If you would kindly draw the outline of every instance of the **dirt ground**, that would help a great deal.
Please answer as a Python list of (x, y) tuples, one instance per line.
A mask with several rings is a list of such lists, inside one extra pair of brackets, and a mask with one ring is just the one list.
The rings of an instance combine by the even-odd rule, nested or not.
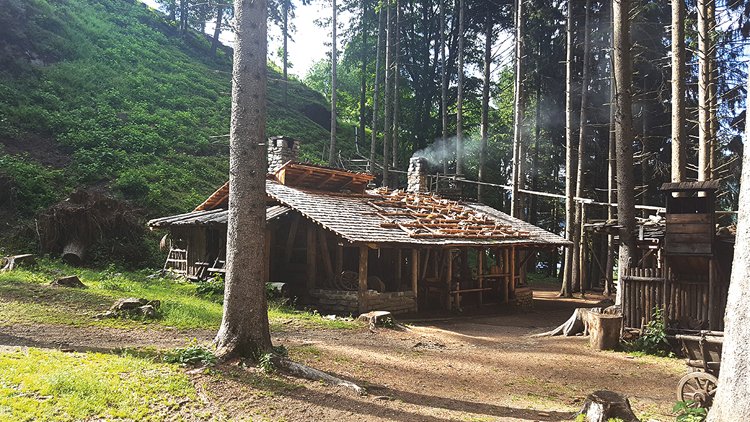
[[(253, 368), (225, 365), (202, 371), (188, 371), (201, 396), (200, 412), (186, 413), (196, 419), (237, 420), (293, 420), (490, 421), (571, 421), (587, 394), (599, 389), (610, 389), (628, 395), (635, 410), (644, 420), (669, 420), (677, 383), (685, 368), (680, 360), (632, 356), (619, 352), (599, 352), (589, 349), (586, 338), (534, 338), (529, 335), (557, 326), (569, 317), (575, 307), (592, 305), (601, 298), (575, 299), (556, 299), (551, 291), (536, 291), (534, 311), (529, 313), (462, 316), (408, 322), (408, 331), (387, 329), (327, 330), (295, 329), (273, 334), (274, 344), (287, 346), (293, 359), (365, 386), (370, 394), (361, 396), (342, 388), (280, 375), (265, 376)], [(104, 351), (126, 347), (141, 348), (167, 348), (184, 345), (190, 337), (209, 342), (214, 332), (153, 329), (132, 330), (44, 325), (0, 326), (0, 350), (22, 346)]]

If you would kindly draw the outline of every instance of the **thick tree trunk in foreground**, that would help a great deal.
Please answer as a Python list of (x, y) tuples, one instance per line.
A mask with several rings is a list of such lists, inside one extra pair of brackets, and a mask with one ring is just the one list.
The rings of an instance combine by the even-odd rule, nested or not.
[(685, 9), (684, 0), (672, 0), (672, 47), (672, 60), (671, 87), (672, 91), (671, 130), (672, 144), (671, 163), (671, 182), (680, 182), (685, 179), (686, 159), (685, 114), (685, 29), (684, 25)]
[(465, 28), (464, 24), (465, 16), (465, 0), (458, 0), (459, 13), (458, 46), (457, 90), (456, 143), (456, 175), (462, 175), (464, 170), (464, 155), (463, 122), (463, 102), (464, 60)]
[[(585, 156), (586, 152), (588, 108), (589, 68), (590, 57), (589, 46), (589, 26), (591, 2), (587, 0), (585, 6), (584, 33), (583, 56), (583, 66), (581, 88), (581, 103), (579, 123), (579, 134), (576, 183), (576, 197), (583, 197), (584, 191), (584, 180), (583, 176), (586, 170), (585, 166), (586, 162)], [(573, 232), (572, 262), (571, 273), (573, 290), (579, 289), (583, 293), (584, 287), (581, 277), (585, 263), (583, 259), (582, 242), (583, 204), (575, 202), (575, 210)]]
[(336, 143), (337, 110), (337, 4), (336, 0), (333, 0), (332, 5), (332, 38), (331, 61), (331, 117), (330, 138), (329, 155), (328, 162), (331, 167), (335, 166), (337, 147)]
[(525, 0), (518, 0), (516, 14), (515, 56), (516, 64), (514, 98), (514, 122), (513, 145), (512, 180), (511, 203), (511, 215), (517, 218), (521, 218), (521, 210), (519, 194), (519, 190), (523, 178), (521, 162), (524, 158), (522, 153), (523, 149), (523, 129), (525, 112), (524, 105), (524, 88), (523, 79), (525, 76), (525, 55), (524, 41), (525, 27), (524, 4)]
[(235, 0), (236, 37), (234, 55), (230, 140), (230, 188), (224, 305), (222, 322), (215, 340), (217, 355), (223, 358), (253, 356), (258, 352), (267, 352), (271, 347), (265, 290), (265, 211), (266, 204), (265, 181), (267, 165), (266, 134), (266, 97), (267, 75), (266, 63), (267, 47), (267, 0)]
[[(493, 24), (491, 12), (488, 7), (487, 15), (485, 17), (484, 29), (485, 35), (484, 66), (483, 72), (484, 82), (482, 94), (481, 117), (481, 141), (479, 153), (479, 163), (478, 178), (480, 182), (484, 182), (485, 178), (489, 122), (490, 79), (491, 75), (493, 31)], [(479, 203), (483, 203), (483, 187), (480, 183), (477, 187), (477, 199)]]
[[(750, 207), (740, 206), (733, 264), (725, 316), (725, 328), (721, 367), (717, 393), (707, 419), (709, 422), (742, 421), (750, 420), (750, 402), (747, 395), (750, 390), (750, 309), (747, 305), (750, 301)], [(746, 154), (743, 159), (739, 204), (747, 204), (750, 200), (750, 155)], [(746, 119), (746, 133), (750, 140), (750, 119)], [(748, 78), (748, 88), (750, 88), (750, 78)]]
[(384, 36), (386, 15), (381, 8), (378, 12), (378, 31), (376, 52), (375, 73), (373, 92), (373, 110), (371, 130), (370, 159), (370, 171), (374, 173), (374, 164), (376, 161), (376, 146), (379, 108), (381, 72), (381, 58), (384, 48), (385, 38)]
[[(629, 16), (630, 10), (630, 0), (614, 0), (614, 77), (616, 86), (615, 97), (616, 110), (615, 115), (615, 124), (618, 194), (618, 222), (621, 227), (620, 232), (619, 271), (629, 268), (637, 257), (637, 252), (634, 234), (635, 228), (635, 211), (633, 159), (632, 96), (632, 65)], [(617, 290), (616, 305), (622, 304), (621, 289)]]
[[(566, 126), (565, 130), (566, 146), (566, 163), (565, 172), (566, 176), (565, 191), (566, 198), (565, 203), (566, 213), (565, 236), (566, 240), (573, 241), (574, 211), (574, 190), (576, 185), (574, 172), (575, 166), (573, 119), (573, 93), (572, 89), (574, 44), (573, 41), (573, 18), (572, 13), (573, 5), (573, 1), (568, 1), (568, 12), (566, 29), (567, 35), (566, 74)], [(569, 297), (572, 296), (572, 270), (573, 254), (572, 247), (568, 247), (565, 251), (564, 257), (565, 259), (563, 269), (563, 281), (560, 295)]]
[[(215, 56), (218, 46), (220, 43), (219, 39), (222, 27), (223, 15), (225, 6), (221, 3), (217, 8), (217, 12), (216, 23), (213, 36), (211, 48), (211, 56)], [(286, 66), (285, 68), (285, 81), (286, 79)], [(285, 65), (286, 63), (286, 53), (285, 55)], [(285, 45), (285, 52), (286, 50), (286, 43)]]

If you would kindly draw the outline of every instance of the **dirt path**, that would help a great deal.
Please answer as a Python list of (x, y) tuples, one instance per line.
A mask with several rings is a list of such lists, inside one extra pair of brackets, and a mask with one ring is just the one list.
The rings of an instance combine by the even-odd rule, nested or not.
[[(654, 358), (632, 358), (623, 353), (592, 351), (584, 338), (533, 338), (528, 335), (555, 326), (565, 320), (576, 306), (592, 305), (595, 300), (552, 300), (552, 292), (539, 292), (535, 302), (535, 311), (527, 314), (478, 316), (414, 322), (408, 331), (380, 329), (373, 333), (368, 330), (315, 330), (297, 329), (273, 334), (274, 343), (285, 345), (294, 359), (367, 386), (370, 395), (363, 397), (316, 383), (281, 376), (269, 377), (234, 366), (223, 366), (209, 374), (191, 374), (205, 402), (211, 404), (213, 419), (264, 418), (274, 420), (395, 420), (415, 421), (483, 420), (570, 420), (588, 393), (598, 389), (612, 389), (629, 395), (637, 413), (648, 418), (668, 421), (675, 387), (684, 367), (680, 361)], [(215, 333), (159, 329), (123, 330), (94, 327), (75, 327), (44, 325), (0, 326), (0, 344), (8, 346), (28, 346), (96, 350), (130, 347), (149, 347), (166, 348), (182, 345), (190, 338), (209, 341)]]

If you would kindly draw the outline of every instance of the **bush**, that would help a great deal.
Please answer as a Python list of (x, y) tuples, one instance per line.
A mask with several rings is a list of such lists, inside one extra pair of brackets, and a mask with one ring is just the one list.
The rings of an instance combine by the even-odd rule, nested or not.
[(636, 340), (625, 343), (626, 350), (635, 351), (657, 356), (668, 356), (672, 355), (672, 348), (667, 339), (666, 329), (666, 325), (663, 314), (662, 308), (654, 308), (650, 322), (644, 327), (641, 334)]
[(209, 366), (213, 365), (218, 361), (214, 353), (209, 347), (198, 344), (197, 340), (193, 339), (186, 348), (176, 348), (165, 353), (162, 360), (167, 363), (176, 363), (184, 366), (191, 365), (198, 365)]
[(697, 407), (693, 406), (694, 402), (689, 402), (679, 401), (674, 405), (673, 410), (676, 414), (676, 422), (701, 422), (705, 421), (707, 414), (707, 409), (701, 407)]

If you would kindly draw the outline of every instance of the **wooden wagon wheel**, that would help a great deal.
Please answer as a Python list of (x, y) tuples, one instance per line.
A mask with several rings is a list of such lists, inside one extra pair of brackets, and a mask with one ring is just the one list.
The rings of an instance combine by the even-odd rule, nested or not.
[(334, 287), (339, 290), (352, 291), (358, 290), (359, 281), (359, 277), (358, 273), (344, 270), (334, 280)]
[(697, 407), (710, 408), (716, 392), (718, 380), (714, 375), (703, 372), (693, 372), (683, 376), (678, 385), (677, 392), (677, 397), (679, 401), (692, 402), (691, 407)]

